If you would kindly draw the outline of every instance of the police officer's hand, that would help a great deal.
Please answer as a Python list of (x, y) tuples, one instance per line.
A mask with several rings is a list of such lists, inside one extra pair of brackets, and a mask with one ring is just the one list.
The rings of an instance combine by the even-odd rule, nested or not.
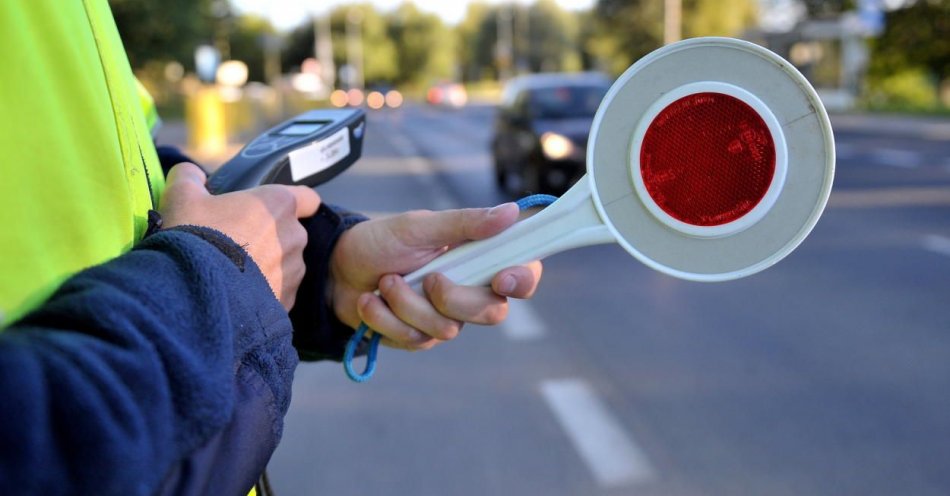
[[(421, 267), (453, 246), (466, 241), (487, 238), (504, 230), (517, 220), (519, 212), (517, 205), (510, 203), (490, 209), (471, 209), (436, 212), (418, 211), (357, 224), (342, 235), (331, 256), (331, 291), (334, 310), (341, 321), (355, 328), (362, 321), (384, 336), (383, 343), (388, 346), (411, 350), (428, 349), (442, 341), (449, 340), (457, 336), (464, 322), (488, 325), (500, 323), (508, 314), (507, 297), (527, 298), (533, 295), (543, 270), (540, 262), (505, 269), (494, 276), (490, 287), (472, 287), (456, 285), (440, 274), (430, 274), (424, 280), (425, 297), (414, 292), (399, 274), (406, 274)], [(373, 293), (378, 287), (380, 296)]]
[(285, 308), (290, 309), (293, 305), (297, 290), (305, 272), (302, 254), (307, 242), (307, 233), (297, 219), (313, 216), (321, 202), (318, 194), (308, 187), (271, 185), (220, 195), (211, 195), (205, 188), (206, 176), (196, 165), (188, 163), (177, 164), (170, 172), (160, 209), (165, 228), (180, 225), (195, 225), (213, 228), (224, 233), (245, 249), (261, 270), (275, 294)]

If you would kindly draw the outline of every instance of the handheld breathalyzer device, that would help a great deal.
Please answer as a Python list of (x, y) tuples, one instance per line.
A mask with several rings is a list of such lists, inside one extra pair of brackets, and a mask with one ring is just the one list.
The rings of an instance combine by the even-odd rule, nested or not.
[(210, 192), (217, 194), (246, 189), (265, 184), (303, 185), (313, 187), (325, 183), (345, 170), (360, 158), (365, 130), (365, 112), (360, 109), (319, 109), (306, 112), (276, 126), (257, 137), (209, 177), (207, 187)]

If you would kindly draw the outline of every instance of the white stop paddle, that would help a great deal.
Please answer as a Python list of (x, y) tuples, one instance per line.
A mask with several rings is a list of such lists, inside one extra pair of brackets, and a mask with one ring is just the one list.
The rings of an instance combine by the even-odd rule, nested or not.
[[(556, 202), (496, 236), (457, 247), (404, 278), (421, 293), (422, 278), (429, 273), (440, 272), (459, 285), (487, 285), (498, 271), (573, 248), (615, 242), (647, 266), (680, 279), (709, 282), (730, 280), (752, 275), (773, 265), (793, 251), (813, 229), (824, 209), (832, 188), (835, 160), (833, 133), (827, 113), (812, 86), (790, 63), (766, 49), (746, 41), (724, 38), (695, 38), (659, 48), (633, 65), (612, 85), (595, 115), (587, 149), (587, 174)], [(353, 344), (344, 362), (349, 376), (362, 382), (375, 370), (375, 342), (364, 377), (352, 371)]]

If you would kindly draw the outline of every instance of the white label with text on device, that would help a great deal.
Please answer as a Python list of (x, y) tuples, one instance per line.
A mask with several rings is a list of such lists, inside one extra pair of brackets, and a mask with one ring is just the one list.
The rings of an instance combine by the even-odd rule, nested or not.
[(290, 152), (289, 157), (292, 180), (296, 182), (315, 174), (335, 165), (351, 153), (348, 132), (348, 128), (344, 128), (326, 139), (315, 143), (309, 146)]

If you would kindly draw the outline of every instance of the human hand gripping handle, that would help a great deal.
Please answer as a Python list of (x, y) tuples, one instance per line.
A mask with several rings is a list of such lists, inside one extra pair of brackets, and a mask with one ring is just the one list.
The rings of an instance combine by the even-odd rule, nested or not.
[(204, 226), (220, 231), (242, 246), (261, 270), (278, 300), (288, 310), (293, 306), (298, 288), (305, 272), (303, 252), (307, 242), (307, 232), (298, 219), (313, 216), (322, 201), (312, 188), (301, 186), (267, 185), (242, 191), (212, 196), (205, 187), (206, 175), (195, 164), (183, 163), (175, 166), (170, 172), (160, 208), (165, 228), (186, 225)]
[(507, 316), (507, 297), (526, 298), (532, 296), (542, 273), (540, 261), (502, 268), (485, 282), (491, 286), (461, 285), (438, 273), (430, 273), (418, 279), (414, 290), (401, 275), (419, 268), (461, 243), (488, 238), (499, 234), (517, 221), (519, 208), (511, 202), (491, 209), (468, 209), (437, 212), (419, 211), (360, 223), (342, 235), (331, 257), (331, 292), (334, 311), (341, 321), (355, 328), (363, 321), (379, 335), (386, 346), (410, 350), (428, 349), (439, 343), (456, 337), (465, 322), (487, 325), (497, 324)]

